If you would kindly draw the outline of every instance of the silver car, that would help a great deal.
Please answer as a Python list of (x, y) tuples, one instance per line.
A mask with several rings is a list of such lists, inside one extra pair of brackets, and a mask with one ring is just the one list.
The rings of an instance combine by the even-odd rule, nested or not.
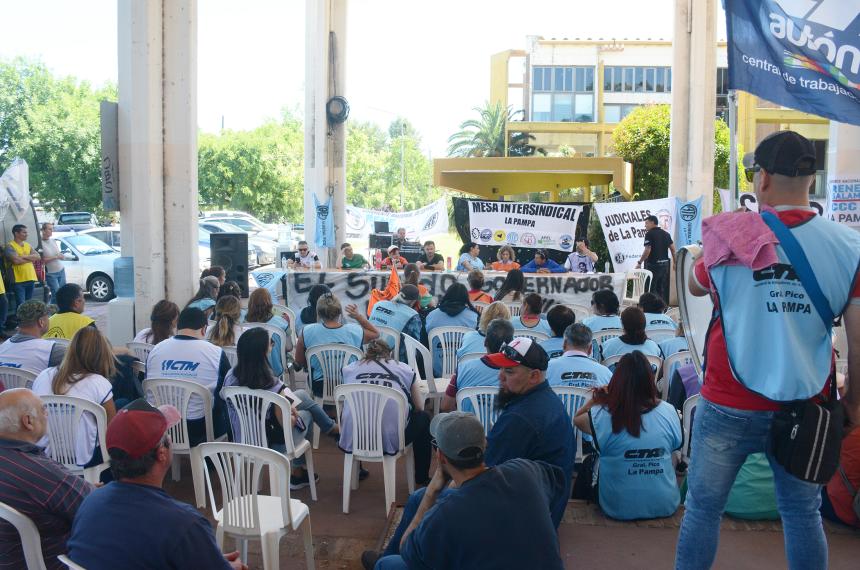
[(64, 256), (64, 265), (67, 282), (77, 284), (90, 294), (93, 300), (101, 302), (110, 300), (114, 295), (114, 260), (120, 257), (119, 253), (105, 243), (90, 235), (75, 233), (55, 233), (53, 237), (57, 242), (61, 252)]

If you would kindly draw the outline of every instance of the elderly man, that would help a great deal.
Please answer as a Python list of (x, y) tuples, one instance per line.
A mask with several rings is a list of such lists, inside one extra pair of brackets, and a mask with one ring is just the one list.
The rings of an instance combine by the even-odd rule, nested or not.
[(0, 367), (8, 367), (27, 370), (38, 373), (49, 367), (57, 366), (61, 363), (66, 352), (65, 346), (52, 340), (41, 338), (47, 333), (49, 326), (49, 319), (47, 307), (44, 303), (31, 299), (18, 306), (17, 315), (19, 324), (17, 333), (0, 346)]
[(85, 303), (83, 290), (78, 284), (68, 283), (59, 289), (55, 299), (59, 311), (50, 317), (48, 330), (43, 338), (61, 338), (71, 340), (75, 333), (86, 326), (95, 326), (95, 321), (90, 317), (82, 314), (85, 308)]
[(550, 360), (546, 375), (547, 382), (552, 386), (567, 386), (592, 388), (608, 384), (612, 376), (612, 372), (605, 366), (590, 358), (592, 347), (592, 331), (582, 323), (576, 323), (567, 327), (564, 333), (563, 354), (559, 357)]
[(307, 241), (302, 240), (297, 243), (297, 251), (294, 256), (294, 260), (288, 260), (288, 266), (292, 269), (321, 269), (321, 264), (318, 255), (310, 249)]
[[(61, 569), (65, 566), (56, 559), (57, 555), (64, 553), (74, 517), (85, 497), (92, 491), (92, 487), (81, 478), (71, 474), (62, 466), (45, 456), (42, 448), (35, 445), (47, 432), (47, 416), (41, 400), (29, 390), (21, 388), (0, 392), (0, 501), (14, 508), (32, 520), (40, 534), (42, 551), (48, 569)], [(25, 568), (20, 535), (12, 525), (0, 520), (0, 566), (11, 568)]]
[(406, 234), (406, 228), (400, 227), (392, 237), (392, 244), (399, 246), (401, 246), (409, 241)]
[(245, 569), (237, 552), (222, 554), (208, 520), (191, 505), (175, 500), (162, 489), (164, 477), (171, 467), (173, 457), (168, 429), (182, 420), (179, 413), (173, 406), (154, 407), (142, 399), (132, 402), (120, 411), (107, 427), (106, 441), (114, 480), (88, 496), (76, 514), (68, 544), (68, 557), (86, 569), (117, 568), (205, 568)]
[(16, 296), (16, 300), (19, 304), (32, 298), (34, 287), (37, 278), (33, 262), (41, 260), (41, 255), (33, 250), (30, 244), (26, 242), (28, 231), (25, 225), (17, 224), (12, 227), (13, 239), (7, 245), (5, 249), (6, 258), (11, 262), (14, 283), (13, 288)]

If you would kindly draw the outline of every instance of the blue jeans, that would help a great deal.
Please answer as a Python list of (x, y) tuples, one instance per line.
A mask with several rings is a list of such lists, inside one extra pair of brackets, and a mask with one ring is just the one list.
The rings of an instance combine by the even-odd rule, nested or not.
[(701, 398), (695, 413), (685, 515), (681, 527), (676, 554), (676, 568), (680, 570), (710, 569), (714, 561), (718, 544), (721, 517), (730, 491), (738, 472), (748, 455), (759, 452), (766, 453), (774, 474), (776, 497), (784, 531), (785, 550), (789, 569), (826, 569), (828, 565), (828, 550), (820, 513), (821, 497), (821, 486), (803, 481), (789, 474), (774, 460), (770, 447), (770, 434), (773, 412), (740, 410), (716, 405)]
[(295, 393), (301, 401), (296, 404), (297, 411), (308, 411), (313, 421), (320, 429), (321, 433), (326, 434), (332, 430), (336, 425), (334, 421), (326, 414), (321, 405), (314, 401), (313, 397), (305, 390), (296, 390)]
[(15, 283), (13, 287), (16, 297), (16, 306), (17, 306), (26, 301), (31, 299), (33, 294), (35, 282), (33, 281), (26, 281), (19, 283)]
[(374, 567), (374, 570), (403, 570), (408, 569), (408, 566), (400, 555), (388, 555), (379, 559)]
[(50, 290), (51, 299), (52, 303), (55, 300), (58, 289), (66, 284), (66, 280), (65, 269), (61, 269), (59, 272), (51, 273), (46, 272), (46, 276), (45, 280), (47, 285)]

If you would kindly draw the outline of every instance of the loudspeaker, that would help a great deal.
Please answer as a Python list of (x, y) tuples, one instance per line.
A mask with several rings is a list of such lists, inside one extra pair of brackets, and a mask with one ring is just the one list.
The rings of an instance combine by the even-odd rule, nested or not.
[(211, 265), (217, 265), (223, 267), (226, 273), (226, 280), (232, 280), (237, 282), (241, 289), (243, 298), (247, 298), (249, 294), (249, 270), (248, 233), (210, 233)]

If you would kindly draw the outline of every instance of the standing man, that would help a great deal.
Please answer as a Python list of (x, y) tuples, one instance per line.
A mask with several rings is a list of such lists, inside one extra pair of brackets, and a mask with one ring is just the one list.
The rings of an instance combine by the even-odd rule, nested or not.
[(13, 287), (16, 297), (17, 304), (22, 303), (32, 297), (35, 283), (37, 278), (33, 262), (41, 260), (41, 255), (34, 251), (26, 241), (28, 234), (26, 226), (22, 224), (17, 224), (12, 227), (13, 240), (8, 243), (5, 252), (7, 259), (12, 263), (14, 283)]
[(576, 241), (576, 251), (570, 254), (566, 260), (564, 266), (567, 271), (577, 273), (591, 273), (595, 272), (595, 264), (598, 258), (597, 254), (589, 249), (589, 244), (588, 239), (583, 237)]
[[(772, 253), (773, 265), (755, 270), (745, 265), (704, 264), (704, 258), (697, 259), (688, 286), (693, 296), (710, 295), (714, 303), (714, 315), (708, 332), (705, 357), (708, 364), (694, 421), (691, 457), (688, 478), (689, 491), (676, 554), (676, 569), (709, 569), (717, 552), (721, 516), (737, 473), (749, 454), (765, 452), (773, 471), (776, 495), (783, 527), (789, 569), (824, 569), (828, 567), (828, 548), (820, 514), (821, 486), (795, 477), (772, 454), (771, 431), (775, 413), (788, 401), (805, 402), (819, 395), (828, 398), (833, 355), (829, 329), (812, 301), (798, 274), (803, 272), (787, 256), (784, 244), (778, 244)], [(814, 180), (816, 158), (813, 144), (797, 133), (782, 130), (765, 138), (743, 162), (763, 213), (772, 224), (777, 220), (787, 226), (805, 255), (822, 292), (822, 311), (828, 306), (833, 315), (842, 314), (847, 336), (849, 389), (842, 400), (850, 425), (860, 425), (860, 282), (857, 278), (860, 264), (860, 235), (850, 228), (828, 220), (809, 207), (809, 190)], [(764, 243), (770, 234), (757, 213), (725, 213), (721, 217), (736, 216), (739, 222), (730, 226), (733, 233), (743, 224)], [(716, 226), (713, 235), (705, 234), (704, 251), (714, 246), (713, 240), (729, 242)]]
[(429, 240), (424, 242), (423, 253), (416, 263), (421, 270), (443, 270), (445, 266), (445, 262), (443, 256), (435, 251), (435, 241)]
[(656, 216), (651, 215), (646, 218), (645, 225), (646, 232), (644, 240), (644, 250), (636, 266), (637, 270), (644, 264), (645, 269), (651, 271), (653, 275), (650, 290), (660, 296), (668, 305), (670, 288), (670, 267), (669, 251), (675, 260), (676, 253), (673, 241), (669, 233), (659, 227), (659, 221)]
[(44, 222), (41, 227), (42, 246), (41, 257), (42, 261), (45, 265), (45, 277), (46, 283), (50, 290), (51, 296), (51, 302), (55, 300), (58, 289), (66, 284), (65, 270), (62, 262), (63, 256), (56, 241), (52, 238), (53, 230), (53, 224), (48, 222)]

